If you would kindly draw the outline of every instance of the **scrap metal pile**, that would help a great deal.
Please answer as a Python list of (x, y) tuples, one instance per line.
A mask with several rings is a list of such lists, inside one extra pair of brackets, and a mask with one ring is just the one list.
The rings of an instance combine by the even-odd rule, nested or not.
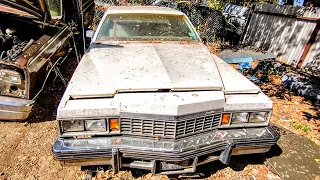
[(16, 62), (22, 52), (26, 50), (34, 41), (32, 38), (29, 42), (27, 41), (21, 41), (20, 38), (15, 35), (15, 31), (10, 29), (6, 29), (4, 33), (1, 29), (0, 27), (0, 60), (2, 60), (8, 62)]

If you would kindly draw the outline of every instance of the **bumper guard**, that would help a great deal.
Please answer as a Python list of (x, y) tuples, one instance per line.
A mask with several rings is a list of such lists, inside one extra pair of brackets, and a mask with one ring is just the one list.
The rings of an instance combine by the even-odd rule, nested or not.
[(20, 121), (27, 119), (31, 114), (34, 102), (35, 101), (19, 98), (10, 97), (0, 96), (0, 120), (4, 120), (13, 121), (13, 120)]
[[(88, 165), (94, 165), (111, 164), (115, 173), (122, 167), (128, 167), (142, 169), (147, 169), (154, 173), (158, 170), (162, 171), (161, 174), (177, 174), (192, 173), (196, 171), (196, 166), (219, 159), (223, 164), (228, 164), (232, 154), (242, 154), (267, 152), (272, 145), (276, 144), (279, 136), (271, 127), (261, 127), (259, 128), (250, 128), (236, 129), (216, 130), (180, 139), (174, 141), (170, 140), (163, 140), (147, 139), (135, 137), (118, 136), (104, 137), (96, 137), (89, 139), (69, 139), (57, 138), (52, 149), (54, 156), (57, 160), (61, 160), (67, 163), (69, 162), (80, 165), (86, 165), (77, 162), (93, 162), (98, 159), (105, 158), (104, 160)], [(177, 162), (181, 162), (187, 160), (193, 160), (192, 165), (185, 166), (177, 165)], [(123, 158), (135, 159), (129, 164), (122, 163)], [(219, 156), (212, 156), (212, 154), (221, 152)], [(144, 161), (134, 161), (139, 159)], [(205, 155), (206, 159), (202, 159)], [(202, 161), (198, 161), (201, 157)]]

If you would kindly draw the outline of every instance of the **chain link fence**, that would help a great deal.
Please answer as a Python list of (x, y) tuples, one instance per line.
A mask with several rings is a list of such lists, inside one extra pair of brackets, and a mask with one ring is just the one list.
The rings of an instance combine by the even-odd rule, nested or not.
[(204, 40), (210, 42), (219, 40), (220, 41), (226, 41), (231, 43), (229, 44), (233, 44), (238, 42), (241, 34), (238, 34), (236, 27), (227, 21), (221, 11), (216, 10), (210, 7), (208, 3), (197, 3), (189, 1), (160, 0), (95, 0), (95, 12), (92, 26), (94, 30), (98, 25), (104, 13), (110, 6), (147, 5), (152, 5), (171, 8), (181, 11), (187, 15), (197, 31), (203, 35)]

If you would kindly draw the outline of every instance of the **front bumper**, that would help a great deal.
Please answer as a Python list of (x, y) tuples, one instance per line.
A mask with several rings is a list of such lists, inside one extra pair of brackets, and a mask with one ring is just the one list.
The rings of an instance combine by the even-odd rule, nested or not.
[(16, 98), (10, 97), (0, 96), (0, 120), (6, 120), (13, 121), (13, 120), (17, 121), (21, 121), (27, 119), (31, 114), (34, 102), (35, 101), (20, 98)]
[[(219, 159), (223, 163), (228, 164), (232, 154), (244, 154), (261, 152), (265, 152), (278, 141), (279, 135), (270, 127), (261, 127), (259, 128), (252, 128), (217, 130), (188, 137), (174, 141), (166, 140), (145, 139), (136, 137), (115, 136), (113, 137), (96, 137), (89, 139), (67, 139), (57, 138), (52, 149), (54, 156), (57, 160), (61, 160), (67, 163), (77, 164), (84, 165), (90, 163), (87, 165), (95, 165), (111, 164), (115, 171), (126, 165), (121, 162), (122, 159), (141, 160), (145, 161), (150, 160), (151, 165), (145, 166), (142, 165), (135, 168), (148, 169), (159, 169), (154, 167), (156, 163), (151, 162), (172, 163), (177, 164), (177, 162), (193, 159), (193, 165), (186, 168), (192, 168), (195, 172), (195, 165), (204, 163), (199, 161), (204, 156), (215, 160)], [(216, 158), (212, 158), (211, 154), (217, 153), (221, 154)], [(181, 169), (181, 166), (170, 166), (174, 169)], [(164, 170), (167, 166), (162, 166), (160, 170)], [(106, 158), (106, 160), (98, 161), (102, 158)], [(208, 158), (203, 160), (209, 162)], [(129, 165), (130, 168), (135, 165)], [(86, 162), (85, 164), (81, 163)]]

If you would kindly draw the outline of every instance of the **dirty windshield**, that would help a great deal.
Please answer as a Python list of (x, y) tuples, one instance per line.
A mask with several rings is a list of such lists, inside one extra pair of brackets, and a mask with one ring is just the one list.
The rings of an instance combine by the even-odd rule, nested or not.
[(193, 29), (191, 25), (186, 18), (182, 15), (171, 15), (149, 14), (109, 14), (104, 21), (100, 30), (97, 35), (96, 42), (101, 42), (110, 40), (117, 41), (117, 40), (124, 41), (151, 41), (155, 40), (172, 41), (200, 41)]

